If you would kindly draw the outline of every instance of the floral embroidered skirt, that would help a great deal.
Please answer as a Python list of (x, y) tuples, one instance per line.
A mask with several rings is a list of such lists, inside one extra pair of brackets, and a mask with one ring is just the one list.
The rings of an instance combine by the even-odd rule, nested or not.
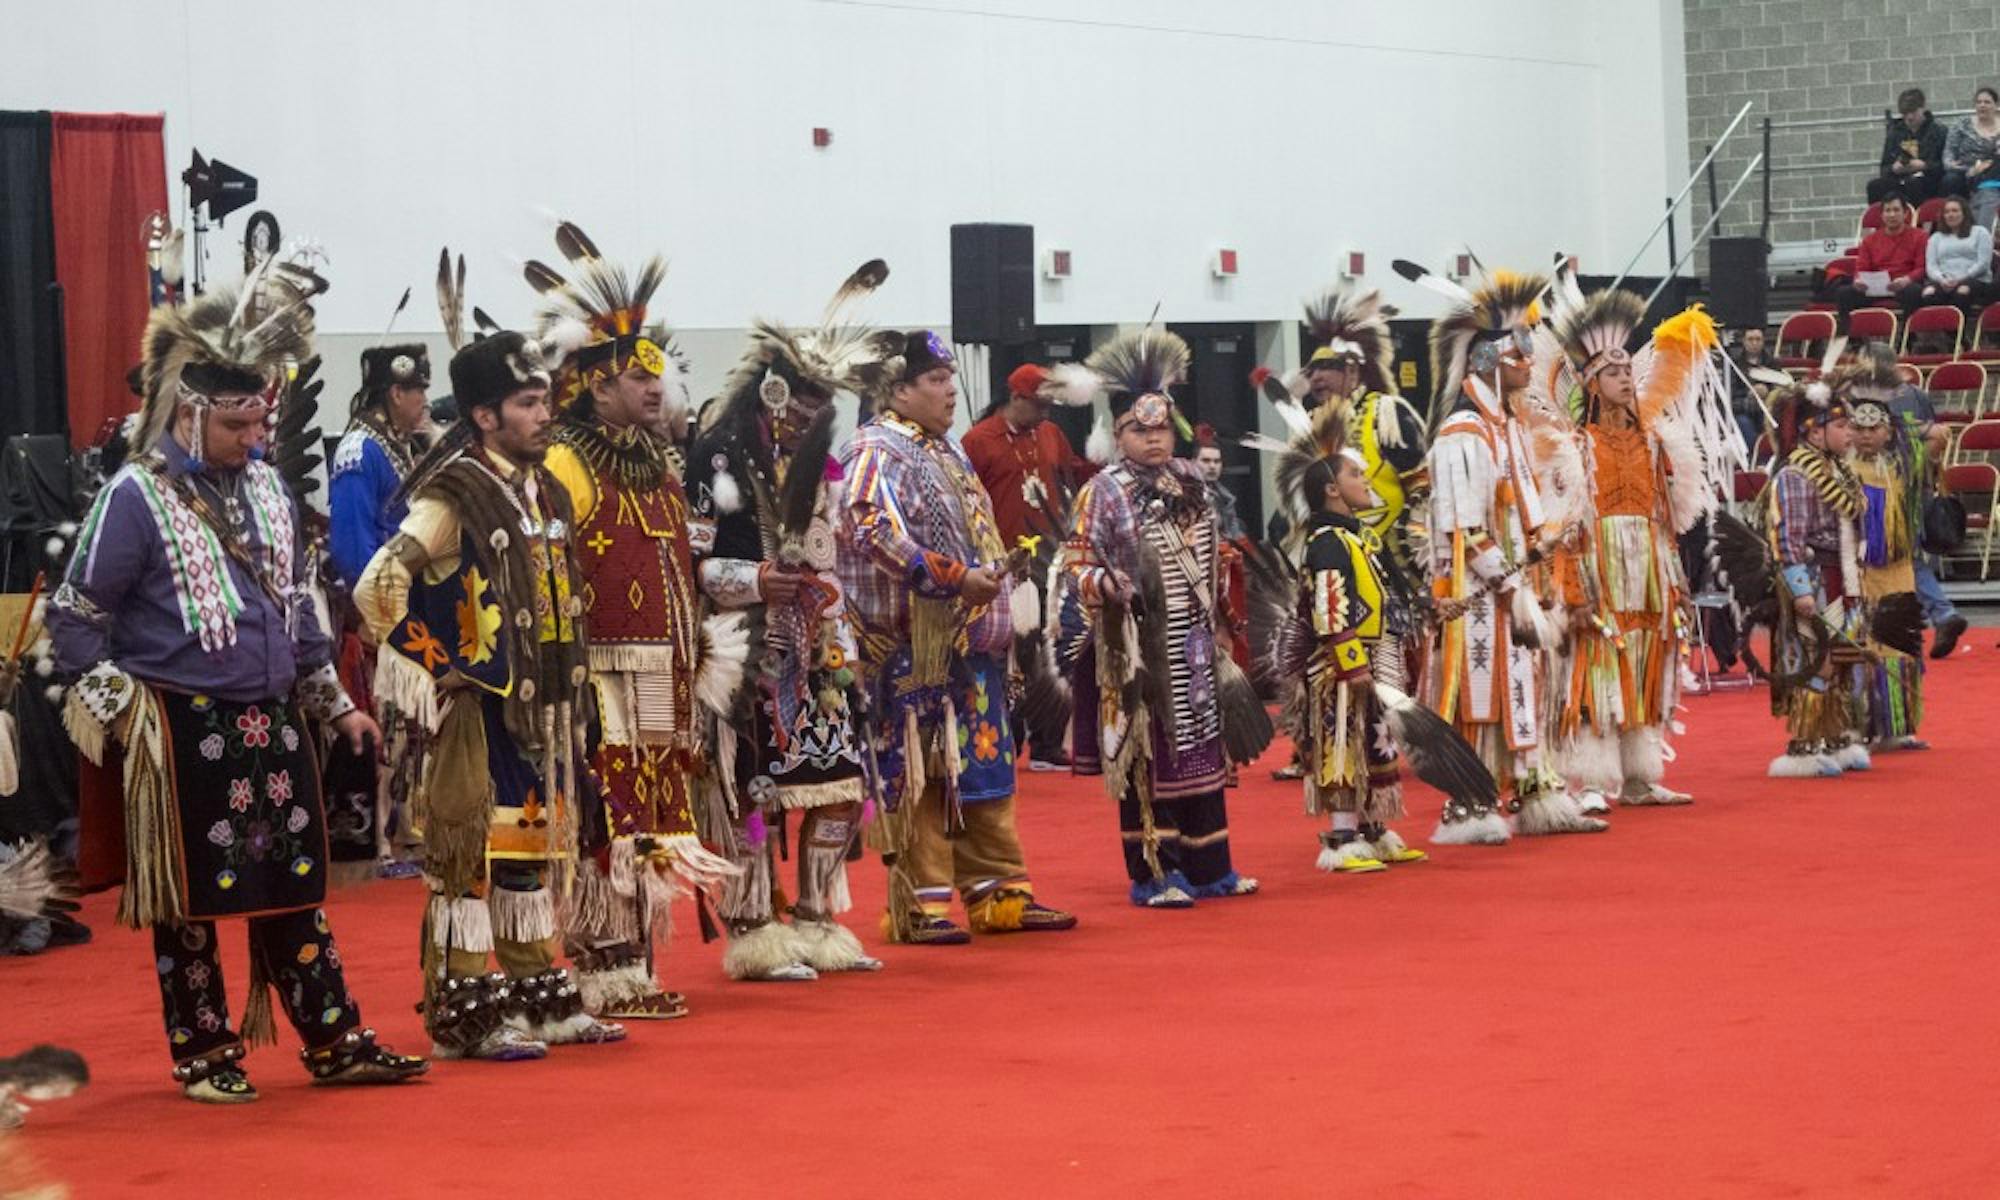
[(189, 920), (274, 913), (315, 907), (325, 899), (328, 847), (315, 748), (297, 708), (288, 701), (242, 703), (158, 690), (167, 729), (167, 763), (178, 826), (176, 871)]

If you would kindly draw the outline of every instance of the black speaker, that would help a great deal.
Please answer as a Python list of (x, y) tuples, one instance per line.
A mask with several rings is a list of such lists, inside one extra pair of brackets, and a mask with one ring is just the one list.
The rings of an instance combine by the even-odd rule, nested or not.
[(1735, 329), (1766, 326), (1768, 320), (1769, 244), (1760, 237), (1717, 237), (1709, 242), (1709, 310), (1718, 324)]
[(956, 342), (1011, 346), (1029, 342), (1035, 336), (1033, 226), (983, 223), (951, 225), (952, 337)]

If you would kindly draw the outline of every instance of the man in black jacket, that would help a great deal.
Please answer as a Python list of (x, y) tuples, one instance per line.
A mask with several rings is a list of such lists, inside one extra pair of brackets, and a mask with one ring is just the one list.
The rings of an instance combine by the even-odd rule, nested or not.
[(1892, 195), (1902, 195), (1914, 207), (1938, 194), (1944, 172), (1943, 161), (1946, 130), (1927, 110), (1925, 92), (1913, 86), (1900, 94), (1897, 103), (1899, 117), (1888, 122), (1878, 178), (1869, 181), (1866, 196), (1871, 204)]

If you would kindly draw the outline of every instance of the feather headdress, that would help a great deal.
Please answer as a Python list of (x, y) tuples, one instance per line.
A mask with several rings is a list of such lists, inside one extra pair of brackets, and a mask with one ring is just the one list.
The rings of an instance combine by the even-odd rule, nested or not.
[(1310, 343), (1316, 350), (1326, 349), (1341, 357), (1351, 357), (1361, 364), (1363, 386), (1367, 391), (1392, 392), (1393, 341), (1387, 319), (1397, 311), (1384, 303), (1378, 289), (1354, 292), (1344, 284), (1330, 288), (1304, 303), (1304, 317)]
[(1275, 457), (1274, 477), (1280, 502), (1296, 524), (1310, 509), (1304, 483), (1306, 473), (1316, 461), (1338, 456), (1346, 450), (1347, 414), (1340, 405), (1327, 404), (1309, 413), (1289, 395), (1284, 385), (1265, 367), (1252, 372), (1252, 382), (1260, 387), (1286, 424), (1290, 436), (1282, 440), (1259, 434), (1248, 434), (1239, 439), (1242, 445)]
[(523, 265), (524, 277), (543, 299), (537, 315), (537, 333), (557, 367), (555, 401), (565, 409), (596, 382), (616, 376), (635, 365), (667, 381), (671, 404), (686, 408), (684, 377), (689, 369), (663, 323), (649, 320), (649, 307), (666, 274), (666, 261), (658, 254), (650, 256), (634, 273), (606, 258), (578, 225), (567, 220), (558, 222), (554, 239), (574, 279), (534, 259)]
[(1403, 278), (1442, 295), (1451, 303), (1445, 314), (1433, 321), (1429, 336), (1433, 390), (1430, 419), (1433, 428), (1457, 403), (1467, 375), (1483, 368), (1475, 362), (1475, 350), (1525, 335), (1540, 319), (1539, 299), (1549, 286), (1546, 276), (1496, 271), (1469, 290), (1406, 260), (1395, 260), (1393, 267)]
[(878, 332), (869, 326), (849, 323), (853, 308), (877, 290), (889, 277), (889, 266), (880, 258), (865, 262), (840, 283), (814, 326), (788, 327), (761, 317), (752, 323), (749, 346), (722, 386), (722, 405), (711, 405), (703, 427), (734, 417), (747, 416), (758, 402), (774, 416), (792, 407), (803, 425), (814, 412), (841, 392), (879, 389), (901, 369), (892, 359), (902, 343), (899, 334)]
[(311, 356), (314, 322), (311, 300), (327, 289), (327, 282), (299, 252), (265, 259), (235, 290), (215, 290), (180, 307), (154, 307), (142, 339), (141, 379), (144, 402), (130, 448), (134, 456), (154, 448), (170, 427), (177, 404), (185, 401), (202, 408), (270, 406), (296, 366)]
[(1122, 334), (1090, 354), (1083, 364), (1061, 364), (1050, 371), (1057, 402), (1074, 406), (1094, 405), (1100, 398), (1107, 402), (1109, 411), (1101, 410), (1087, 445), (1087, 456), (1100, 463), (1109, 462), (1114, 448), (1113, 431), (1129, 421), (1150, 427), (1171, 423), (1181, 438), (1192, 441), (1195, 431), (1173, 403), (1171, 388), (1185, 379), (1192, 355), (1184, 339), (1149, 322), (1143, 329)]
[(1632, 358), (1627, 346), (1634, 332), (1644, 320), (1645, 306), (1642, 298), (1626, 290), (1614, 288), (1602, 290), (1587, 297), (1579, 304), (1563, 304), (1554, 317), (1554, 333), (1578, 382), (1587, 383), (1607, 367), (1621, 363), (1630, 365)]

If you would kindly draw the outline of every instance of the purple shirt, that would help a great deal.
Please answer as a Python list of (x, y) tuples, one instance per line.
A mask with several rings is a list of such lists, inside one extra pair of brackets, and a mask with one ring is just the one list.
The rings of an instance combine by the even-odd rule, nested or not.
[[(58, 671), (71, 678), (107, 660), (141, 681), (242, 703), (290, 696), (298, 675), (330, 662), (331, 648), (304, 592), (294, 593), (292, 580), (273, 580), (283, 594), (296, 594), (290, 619), (245, 565), (230, 557), (226, 563), (243, 608), (235, 616), (235, 640), (211, 653), (184, 627), (181, 604), (168, 563), (169, 549), (133, 471), (148, 469), (137, 463), (113, 478), (95, 523), (75, 551), (65, 577), (46, 613)], [(169, 478), (192, 478), (194, 489), (220, 513), (224, 510), (215, 487), (243, 483), (244, 470), (227, 471), (200, 465), (170, 436), (161, 441), (157, 454)], [(242, 537), (256, 561), (266, 561), (258, 519), (244, 521)]]

